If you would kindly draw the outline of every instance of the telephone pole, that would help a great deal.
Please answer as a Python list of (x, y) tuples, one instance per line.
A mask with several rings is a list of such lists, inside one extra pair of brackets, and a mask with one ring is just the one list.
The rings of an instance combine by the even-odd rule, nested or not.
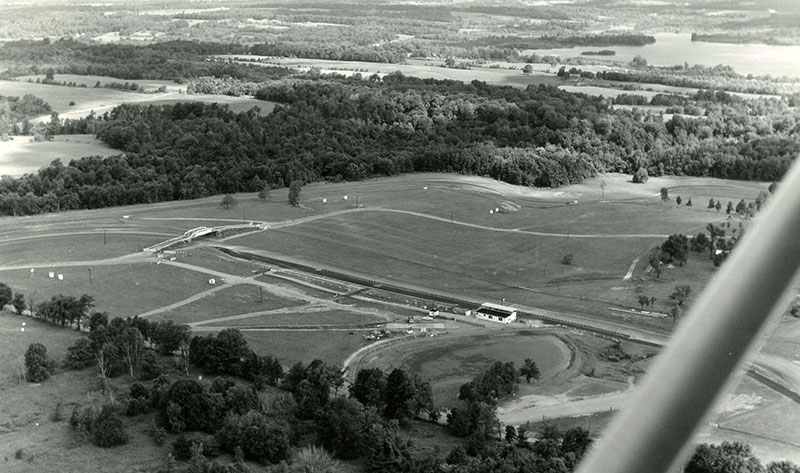
[(90, 267), (88, 268), (89, 278), (90, 284), (92, 284), (92, 268)]
[(108, 244), (107, 243), (107, 230), (104, 230), (104, 245)]

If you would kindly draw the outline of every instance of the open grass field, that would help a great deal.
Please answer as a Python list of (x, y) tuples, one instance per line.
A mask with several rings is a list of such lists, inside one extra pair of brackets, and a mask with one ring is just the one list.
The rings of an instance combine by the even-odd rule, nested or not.
[[(244, 284), (239, 284), (225, 287), (218, 291), (207, 295), (195, 301), (171, 310), (150, 316), (150, 320), (172, 320), (178, 323), (190, 323), (231, 316), (279, 309), (301, 305), (303, 301), (285, 298), (263, 291), (263, 303), (257, 286)], [(205, 290), (210, 287), (206, 282)]]
[[(83, 335), (77, 331), (65, 329), (30, 317), (17, 315), (5, 310), (0, 310), (0, 353), (0, 392), (17, 383), (17, 370), (20, 366), (24, 371), (24, 354), (30, 344), (35, 343), (43, 343), (48, 351), (48, 356), (60, 363), (65, 358), (68, 347)], [(25, 331), (21, 331), (23, 322)]]
[(168, 237), (156, 235), (141, 235), (118, 233), (112, 231), (106, 233), (105, 240), (102, 232), (87, 233), (76, 235), (54, 236), (44, 236), (40, 238), (24, 237), (20, 240), (12, 240), (8, 243), (0, 241), (0, 266), (15, 266), (27, 264), (46, 264), (55, 262), (88, 261), (124, 255), (141, 251), (143, 247), (165, 240)]
[[(504, 67), (491, 68), (487, 67), (475, 67), (467, 69), (449, 68), (443, 67), (443, 61), (437, 61), (414, 59), (409, 59), (403, 64), (394, 64), (353, 61), (320, 60), (316, 59), (267, 57), (248, 55), (245, 59), (266, 59), (270, 62), (262, 64), (268, 66), (276, 65), (304, 71), (316, 66), (323, 73), (335, 73), (349, 76), (359, 72), (363, 76), (377, 74), (381, 76), (398, 71), (407, 76), (443, 80), (456, 80), (466, 82), (477, 80), (493, 85), (511, 85), (525, 88), (529, 85), (547, 84), (554, 85), (564, 82), (553, 73), (548, 73), (538, 70), (526, 76), (521, 70), (524, 64), (516, 64), (504, 63)], [(236, 55), (222, 55), (223, 58), (236, 58)]]
[(9, 141), (0, 141), (0, 176), (6, 175), (16, 177), (28, 173), (35, 173), (39, 168), (49, 165), (54, 159), (60, 159), (66, 165), (70, 160), (88, 156), (107, 156), (121, 154), (120, 150), (114, 150), (101, 141), (90, 135), (58, 135), (52, 141), (34, 142), (32, 137), (14, 137)]
[[(164, 105), (190, 101), (227, 105), (236, 112), (242, 112), (258, 106), (264, 114), (270, 113), (274, 107), (274, 103), (254, 99), (250, 97), (233, 97), (221, 95), (193, 94), (186, 94), (170, 89), (165, 93), (139, 93), (106, 88), (89, 87), (85, 88), (31, 83), (17, 80), (0, 80), (0, 89), (5, 96), (20, 96), (31, 94), (44, 99), (61, 118), (77, 119), (85, 116), (93, 111), (97, 114), (102, 114), (123, 103), (133, 103), (141, 105)], [(48, 121), (50, 116), (45, 116), (32, 121)], [(80, 80), (80, 76), (72, 76), (71, 80)], [(85, 76), (87, 80), (91, 81), (95, 76)], [(73, 100), (76, 105), (69, 105)]]
[[(79, 296), (85, 293), (95, 297), (94, 311), (108, 311), (112, 317), (122, 317), (131, 316), (179, 301), (208, 288), (207, 279), (205, 275), (166, 265), (158, 265), (150, 263), (92, 267), (92, 283), (89, 282), (88, 266), (41, 268), (32, 273), (27, 269), (23, 270), (0, 271), (0, 279), (14, 290), (33, 297), (37, 304), (57, 294)], [(50, 270), (64, 275), (64, 281), (47, 277)]]
[(283, 312), (260, 315), (255, 317), (223, 321), (210, 324), (212, 326), (236, 327), (257, 326), (345, 326), (386, 322), (383, 318), (374, 315), (340, 310), (318, 310), (314, 311)]
[(387, 371), (399, 367), (418, 374), (431, 382), (436, 405), (449, 406), (456, 402), (460, 385), (470, 381), (496, 361), (513, 362), (519, 367), (526, 358), (533, 358), (539, 368), (543, 379), (550, 378), (567, 368), (570, 363), (570, 350), (560, 339), (551, 335), (536, 334), (530, 331), (499, 332), (463, 337), (422, 338), (393, 345), (379, 352), (376, 358), (369, 357), (368, 362), (369, 367), (379, 367)]
[[(186, 91), (186, 85), (177, 83), (172, 81), (144, 79), (140, 80), (127, 80), (106, 76), (87, 75), (65, 74), (54, 74), (54, 81), (81, 84), (85, 84), (87, 88), (94, 88), (96, 83), (99, 82), (103, 85), (111, 83), (136, 83), (146, 91), (153, 92), (163, 86), (170, 92)], [(44, 80), (45, 75), (40, 74), (38, 75), (29, 75), (16, 77), (15, 79), (21, 81), (26, 81), (30, 79), (34, 81), (37, 79)]]
[(263, 355), (269, 354), (277, 357), (286, 367), (298, 362), (309, 363), (315, 359), (323, 360), (328, 364), (339, 365), (353, 352), (366, 344), (358, 333), (351, 335), (346, 331), (335, 331), (313, 330), (306, 331), (294, 330), (244, 330), (243, 334), (249, 345), (256, 353)]

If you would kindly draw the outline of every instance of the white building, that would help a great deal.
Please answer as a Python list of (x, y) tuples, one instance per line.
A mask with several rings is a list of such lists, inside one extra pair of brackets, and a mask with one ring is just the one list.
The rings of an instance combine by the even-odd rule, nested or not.
[(517, 320), (517, 311), (515, 308), (487, 302), (481, 305), (475, 312), (476, 318), (504, 324), (511, 324)]

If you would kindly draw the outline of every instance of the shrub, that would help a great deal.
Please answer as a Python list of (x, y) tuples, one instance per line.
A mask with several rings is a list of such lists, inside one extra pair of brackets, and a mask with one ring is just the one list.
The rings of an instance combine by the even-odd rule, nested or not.
[(111, 404), (105, 404), (101, 410), (93, 425), (93, 440), (96, 445), (104, 448), (119, 445), (126, 443), (128, 438), (125, 432), (123, 423), (118, 406)]
[(572, 254), (565, 254), (562, 259), (562, 263), (565, 265), (570, 265), (572, 264), (574, 259), (574, 255)]
[(157, 353), (151, 350), (146, 350), (144, 353), (140, 362), (139, 374), (139, 378), (143, 380), (151, 380), (159, 377), (163, 373), (164, 369), (163, 365)]
[(237, 446), (241, 448), (245, 456), (260, 461), (268, 461), (272, 463), (277, 463), (287, 458), (289, 450), (289, 427), (285, 424), (268, 418), (264, 415), (255, 411), (251, 411), (243, 416), (235, 415), (228, 416), (218, 434), (220, 446), (227, 451), (233, 452)]
[(45, 346), (39, 343), (32, 343), (28, 348), (25, 354), (26, 377), (29, 382), (37, 383), (46, 380), (50, 375), (53, 369), (53, 363), (47, 355), (47, 350)]
[(91, 340), (87, 338), (79, 338), (73, 345), (68, 348), (65, 366), (69, 369), (82, 369), (93, 365), (95, 360), (95, 355)]

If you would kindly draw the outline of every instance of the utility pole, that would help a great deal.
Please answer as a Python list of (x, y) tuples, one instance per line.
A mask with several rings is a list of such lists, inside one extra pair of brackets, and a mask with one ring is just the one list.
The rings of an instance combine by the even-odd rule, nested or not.
[(107, 243), (107, 232), (108, 231), (104, 230), (104, 245), (108, 244)]
[(90, 267), (88, 268), (89, 278), (90, 284), (92, 284), (92, 268)]
[(452, 225), (453, 221), (453, 211), (451, 211), (450, 214), (451, 214), (450, 217), (450, 222)]
[(246, 211), (247, 210), (243, 209), (243, 217), (242, 219), (244, 224), (246, 221)]
[(356, 208), (359, 208), (358, 197), (358, 195), (356, 195)]

